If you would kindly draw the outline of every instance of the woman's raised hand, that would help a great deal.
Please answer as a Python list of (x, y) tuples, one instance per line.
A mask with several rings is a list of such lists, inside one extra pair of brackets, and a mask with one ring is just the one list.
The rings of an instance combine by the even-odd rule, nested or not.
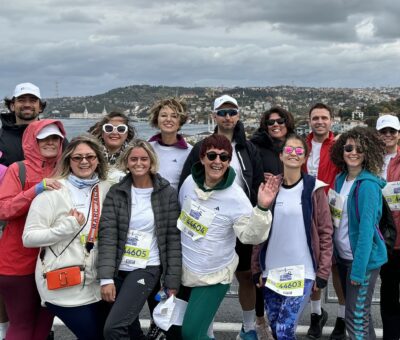
[(276, 195), (279, 189), (279, 188), (281, 181), (281, 176), (272, 176), (272, 175), (267, 178), (265, 182), (260, 185), (258, 192), (258, 206), (265, 209), (269, 208), (269, 207), (275, 198)]

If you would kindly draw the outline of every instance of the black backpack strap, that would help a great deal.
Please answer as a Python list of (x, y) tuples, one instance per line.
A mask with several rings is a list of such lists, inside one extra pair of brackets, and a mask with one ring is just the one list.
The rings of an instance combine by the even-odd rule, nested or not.
[(26, 169), (25, 165), (23, 161), (18, 161), (17, 163), (19, 170), (19, 177), (22, 189), (24, 189), (26, 180)]

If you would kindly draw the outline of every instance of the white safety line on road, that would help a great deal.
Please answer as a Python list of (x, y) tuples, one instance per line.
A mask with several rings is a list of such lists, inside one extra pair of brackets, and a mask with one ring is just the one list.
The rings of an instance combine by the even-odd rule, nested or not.
[[(214, 322), (214, 331), (219, 332), (239, 332), (242, 325), (239, 323), (218, 322)], [(309, 326), (305, 326), (299, 325), (296, 330), (296, 334), (301, 335), (306, 335)], [(148, 329), (150, 325), (150, 319), (140, 319), (141, 326), (146, 329)], [(329, 336), (334, 328), (327, 326), (323, 328), (323, 335)], [(382, 329), (375, 328), (377, 338), (382, 338), (383, 334)], [(60, 319), (56, 317), (54, 321), (54, 325), (64, 325)]]

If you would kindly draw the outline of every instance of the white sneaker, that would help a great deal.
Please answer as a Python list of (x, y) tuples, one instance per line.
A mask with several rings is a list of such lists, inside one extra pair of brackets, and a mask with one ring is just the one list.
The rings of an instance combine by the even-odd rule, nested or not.
[(269, 326), (266, 322), (265, 323), (257, 324), (255, 322), (255, 327), (258, 339), (261, 340), (274, 340), (271, 330)]

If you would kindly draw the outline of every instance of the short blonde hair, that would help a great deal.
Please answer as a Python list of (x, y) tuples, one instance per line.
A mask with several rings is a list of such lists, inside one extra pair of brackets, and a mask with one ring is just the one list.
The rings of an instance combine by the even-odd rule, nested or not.
[(178, 114), (179, 118), (179, 128), (183, 126), (186, 122), (188, 117), (187, 112), (187, 105), (184, 100), (179, 98), (172, 97), (157, 101), (149, 111), (149, 117), (150, 125), (155, 128), (158, 128), (158, 119), (159, 113), (163, 107), (167, 106), (167, 107), (171, 108), (174, 112)]
[(147, 153), (150, 159), (150, 172), (153, 176), (158, 172), (159, 166), (157, 155), (150, 143), (144, 140), (138, 139), (134, 139), (136, 140), (131, 141), (124, 150), (122, 154), (119, 158), (117, 162), (117, 166), (120, 170), (124, 171), (128, 171), (127, 165), (129, 156), (131, 152), (134, 148), (143, 148)]

